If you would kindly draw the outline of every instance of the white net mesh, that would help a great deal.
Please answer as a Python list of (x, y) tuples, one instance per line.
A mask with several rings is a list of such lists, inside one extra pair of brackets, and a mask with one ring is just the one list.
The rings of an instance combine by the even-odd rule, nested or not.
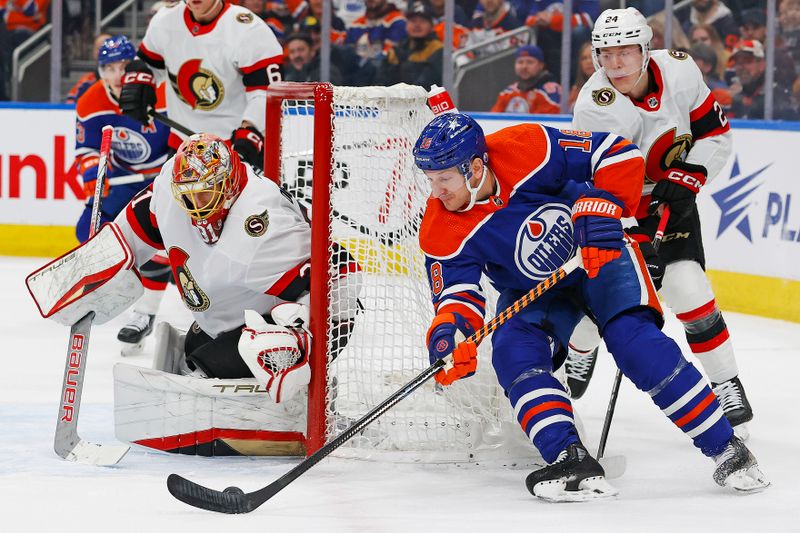
[[(433, 118), (420, 87), (397, 86), (389, 88), (334, 88), (332, 179), (330, 185), (332, 215), (330, 221), (331, 241), (345, 247), (360, 264), (364, 274), (361, 286), (330, 284), (328, 297), (331, 316), (356, 316), (346, 347), (328, 365), (327, 437), (328, 441), (430, 365), (424, 338), (433, 315), (423, 258), (418, 241), (418, 225), (431, 189), (424, 175), (414, 167), (412, 148), (423, 127)], [(446, 461), (517, 460), (536, 453), (515, 422), (508, 402), (494, 377), (488, 340), (481, 345), (478, 374), (444, 389), (431, 380), (339, 449), (337, 453), (360, 458), (389, 458), (395, 461)], [(287, 190), (305, 202), (311, 196), (313, 101), (284, 100), (282, 113), (281, 178)], [(329, 355), (341, 342), (331, 322), (328, 341)], [(335, 278), (339, 267), (332, 261), (328, 277)], [(359, 300), (364, 310), (355, 309)]]

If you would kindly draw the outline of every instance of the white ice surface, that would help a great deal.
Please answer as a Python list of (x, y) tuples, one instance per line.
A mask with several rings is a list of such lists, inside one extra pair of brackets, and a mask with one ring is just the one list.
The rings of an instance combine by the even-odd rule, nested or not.
[[(174, 500), (166, 490), (165, 477), (173, 471), (219, 490), (234, 484), (250, 492), (274, 480), (291, 467), (294, 461), (257, 458), (203, 458), (153, 453), (136, 447), (115, 467), (93, 467), (66, 462), (55, 455), (52, 446), (68, 332), (66, 328), (40, 318), (24, 286), (24, 277), (45, 260), (0, 257), (0, 337), (3, 349), (0, 382), (0, 532), (153, 532), (258, 531), (262, 532), (345, 531), (373, 532), (426, 530), (435, 532), (606, 531), (617, 533), (628, 531), (781, 532), (800, 530), (800, 430), (796, 391), (800, 366), (800, 325), (726, 312), (743, 380), (755, 411), (749, 444), (774, 486), (763, 493), (749, 496), (732, 495), (714, 484), (711, 478), (713, 463), (701, 455), (678, 430), (668, 423), (646, 396), (624, 380), (606, 454), (625, 454), (629, 465), (623, 478), (612, 481), (621, 493), (615, 500), (578, 504), (550, 504), (535, 500), (523, 486), (527, 470), (445, 466), (395, 465), (338, 459), (324, 460), (259, 509), (247, 515), (229, 516), (197, 510)], [(90, 441), (114, 443), (111, 366), (121, 360), (115, 336), (123, 318), (93, 329), (78, 433)], [(595, 450), (614, 373), (609, 355), (602, 355), (587, 396), (576, 403)], [(159, 318), (186, 326), (190, 320), (171, 288)], [(687, 351), (678, 322), (669, 317), (667, 330)], [(149, 355), (127, 359), (134, 364), (150, 365)]]

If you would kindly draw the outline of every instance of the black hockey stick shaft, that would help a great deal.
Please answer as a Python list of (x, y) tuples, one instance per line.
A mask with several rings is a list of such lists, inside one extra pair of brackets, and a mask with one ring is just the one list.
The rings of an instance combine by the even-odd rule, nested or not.
[[(180, 501), (199, 508), (230, 514), (238, 514), (251, 512), (271, 498), (355, 435), (361, 432), (370, 424), (427, 381), (452, 360), (451, 356), (438, 360), (392, 395), (355, 422), (345, 431), (304, 460), (277, 480), (252, 493), (245, 493), (234, 486), (222, 491), (213, 490), (195, 483), (176, 474), (171, 474), (167, 480), (167, 487), (171, 494)], [(583, 265), (579, 249), (575, 256), (509, 307), (485, 324), (466, 340), (478, 344), (487, 336), (576, 269)]]
[(184, 134), (188, 136), (194, 135), (194, 132), (188, 128), (165, 115), (156, 111), (155, 109), (149, 107), (148, 111), (148, 115), (149, 115), (165, 125)]
[[(608, 406), (600, 438), (597, 455), (598, 460), (602, 458), (604, 454), (610, 429), (611, 424), (622, 379), (622, 371), (618, 368), (615, 375)], [(665, 229), (670, 216), (669, 207), (665, 206), (662, 212), (656, 232), (652, 242), (653, 247), (657, 251), (663, 239)]]

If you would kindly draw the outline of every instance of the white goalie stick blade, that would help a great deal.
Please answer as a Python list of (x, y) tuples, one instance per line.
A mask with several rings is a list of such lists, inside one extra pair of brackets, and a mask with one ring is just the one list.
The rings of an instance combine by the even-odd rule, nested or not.
[(626, 470), (627, 462), (625, 456), (619, 455), (617, 456), (609, 456), (600, 458), (598, 461), (604, 469), (606, 479), (617, 479), (623, 476)]
[(84, 464), (88, 464), (100, 466), (112, 466), (117, 464), (129, 451), (130, 447), (125, 445), (102, 445), (96, 444), (82, 440), (78, 437), (77, 441), (73, 448), (64, 455), (59, 454), (66, 460)]
[(618, 490), (608, 483), (603, 476), (596, 476), (584, 479), (579, 484), (578, 490), (566, 490), (567, 482), (567, 478), (541, 482), (535, 485), (533, 490), (536, 497), (547, 501), (556, 503), (571, 502), (579, 502), (610, 498), (618, 495)]
[(61, 402), (54, 440), (54, 451), (61, 457), (70, 461), (93, 465), (108, 466), (117, 464), (128, 451), (130, 447), (122, 445), (103, 446), (87, 442), (81, 439), (77, 432), (77, 428), (83, 384), (85, 375), (90, 333), (94, 313), (90, 312), (71, 327), (61, 397)]

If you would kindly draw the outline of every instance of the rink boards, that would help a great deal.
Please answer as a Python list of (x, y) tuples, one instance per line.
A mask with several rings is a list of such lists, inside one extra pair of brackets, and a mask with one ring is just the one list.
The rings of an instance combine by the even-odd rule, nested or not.
[[(800, 123), (733, 120), (734, 153), (722, 172), (704, 188), (699, 200), (708, 267), (720, 304), (727, 309), (800, 322), (800, 270), (796, 267), (800, 262), (800, 183), (797, 179), (794, 152), (800, 144)], [(0, 122), (10, 126), (0, 131), (0, 255), (56, 256), (76, 244), (73, 226), (83, 208), (82, 187), (72, 164), (74, 141), (74, 109), (65, 105), (3, 104), (0, 108)], [(476, 117), (488, 133), (506, 126), (536, 119), (556, 127), (569, 127), (569, 117), (544, 117), (475, 113)]]

